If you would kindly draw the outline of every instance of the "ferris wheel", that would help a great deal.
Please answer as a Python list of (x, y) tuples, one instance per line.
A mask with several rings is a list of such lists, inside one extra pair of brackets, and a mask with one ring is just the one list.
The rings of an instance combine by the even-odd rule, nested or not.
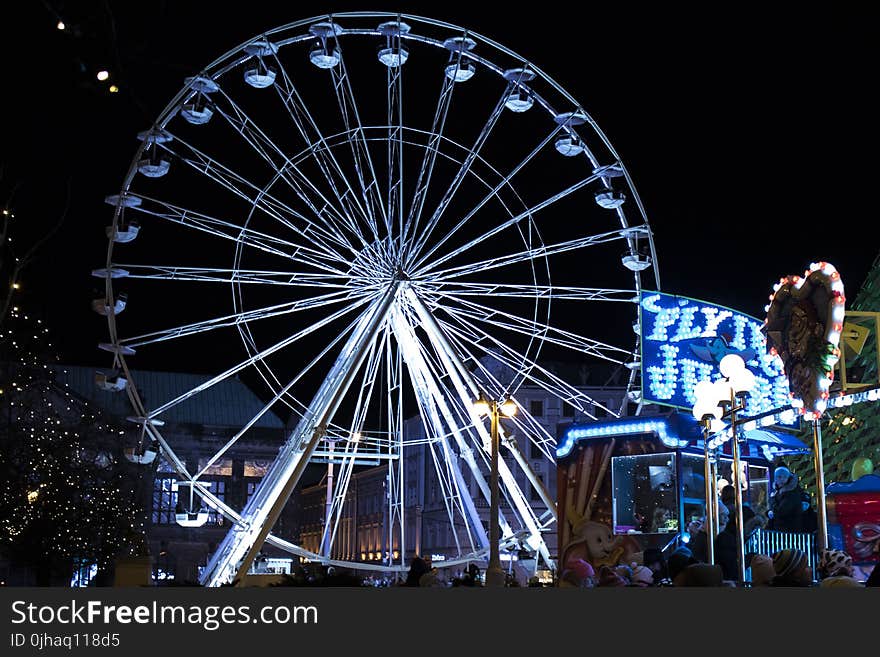
[[(145, 464), (161, 451), (195, 504), (181, 524), (200, 525), (199, 502), (221, 512), (233, 525), (204, 570), (204, 585), (229, 582), (264, 541), (311, 560), (391, 572), (406, 569), (404, 537), (409, 450), (421, 449), (430, 455), (457, 550), (447, 564), (486, 558), (488, 535), (471, 489), (488, 499), (489, 427), (472, 403), (481, 394), (501, 400), (528, 388), (564, 402), (587, 417), (622, 413), (587, 395), (582, 386), (546, 364), (552, 360), (629, 366), (624, 384), (637, 401), (638, 295), (645, 277), (659, 289), (657, 258), (647, 217), (626, 168), (605, 135), (577, 101), (539, 68), (510, 50), (462, 27), (421, 17), (376, 12), (325, 15), (271, 29), (229, 51), (186, 81), (151, 127), (138, 135), (141, 142), (119, 192), (106, 200), (115, 207), (105, 267), (92, 273), (105, 280), (105, 296), (92, 304), (108, 321), (114, 375), (101, 375), (104, 388), (127, 391), (142, 438), (128, 457)], [(556, 528), (555, 501), (529, 466), (536, 454), (554, 464), (556, 436), (531, 407), (523, 403), (504, 425), (505, 442), (515, 458), (500, 462), (502, 540), (553, 566), (545, 535)], [(261, 386), (265, 406), (197, 471), (188, 468), (171, 437), (163, 434), (163, 413), (236, 375)], [(400, 533), (400, 558), (369, 564), (332, 557), (347, 488), (358, 465), (372, 458), (388, 466), (387, 531)], [(285, 443), (244, 507), (235, 509), (199, 483), (207, 467), (233, 448), (270, 411), (289, 418)], [(334, 463), (337, 487), (325, 517), (321, 550), (310, 550), (269, 532), (308, 463)], [(202, 384), (168, 400), (142, 399), (129, 366), (170, 360), (210, 374)]]

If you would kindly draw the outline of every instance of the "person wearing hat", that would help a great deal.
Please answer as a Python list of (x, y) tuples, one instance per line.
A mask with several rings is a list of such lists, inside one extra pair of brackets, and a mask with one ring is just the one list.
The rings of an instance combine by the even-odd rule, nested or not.
[(631, 586), (642, 587), (651, 587), (654, 583), (654, 573), (650, 568), (644, 565), (640, 565), (632, 563)]
[(696, 563), (687, 566), (674, 578), (673, 585), (677, 587), (719, 587), (723, 585), (723, 572), (720, 566), (702, 563)]
[(613, 569), (605, 565), (600, 567), (598, 574), (598, 587), (623, 587), (628, 586), (629, 582), (618, 574), (615, 569)]
[(771, 582), (771, 586), (812, 587), (812, 572), (807, 554), (803, 551), (798, 549), (783, 549), (773, 554), (773, 568), (776, 574)]
[(684, 546), (680, 546), (673, 551), (667, 562), (669, 578), (674, 581), (677, 576), (682, 570), (688, 566), (699, 562), (693, 555), (690, 549)]
[(591, 564), (582, 559), (573, 559), (568, 561), (560, 583), (560, 587), (592, 588), (595, 584), (595, 572)]
[(821, 552), (820, 560), (817, 565), (817, 573), (820, 579), (820, 586), (825, 588), (832, 587), (863, 587), (861, 583), (853, 577), (854, 573), (851, 556), (840, 550), (826, 549)]
[(773, 492), (771, 493), (768, 529), (793, 532), (800, 532), (804, 530), (803, 521), (804, 509), (802, 505), (804, 494), (798, 483), (798, 477), (786, 467), (780, 466), (775, 469), (774, 474)]

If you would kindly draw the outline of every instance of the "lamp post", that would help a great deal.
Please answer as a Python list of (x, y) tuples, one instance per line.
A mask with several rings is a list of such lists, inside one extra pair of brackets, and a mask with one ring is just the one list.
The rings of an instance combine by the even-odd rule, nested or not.
[(514, 401), (509, 397), (500, 403), (494, 400), (487, 400), (481, 390), (478, 397), (473, 404), (474, 409), (480, 416), (489, 415), (490, 419), (491, 463), (490, 488), (490, 527), (489, 538), (490, 556), (485, 581), (487, 587), (504, 587), (505, 575), (501, 567), (499, 546), (500, 542), (500, 527), (499, 522), (500, 500), (498, 459), (499, 459), (499, 432), (498, 427), (500, 416), (511, 417), (516, 414), (517, 407)]
[[(729, 419), (732, 435), (733, 475), (733, 483), (735, 490), (737, 554), (738, 560), (738, 578), (740, 582), (745, 582), (745, 553), (743, 525), (742, 474), (739, 439), (737, 428), (737, 414), (745, 409), (745, 399), (755, 384), (755, 377), (745, 366), (741, 356), (730, 354), (721, 359), (720, 367), (722, 378), (713, 383), (702, 382), (695, 387), (696, 402), (694, 406), (694, 416), (703, 422), (705, 431), (705, 452), (707, 460), (707, 473), (711, 470), (708, 466), (709, 450), (709, 434), (713, 422)], [(706, 483), (707, 507), (707, 517), (709, 505), (710, 488), (714, 490), (714, 474), (711, 474), (713, 481)], [(708, 542), (711, 551), (713, 542), (711, 536)], [(711, 504), (716, 502), (713, 496)]]
[(710, 435), (716, 430), (724, 427), (721, 418), (724, 412), (714, 401), (710, 403), (709, 398), (712, 394), (713, 383), (706, 381), (700, 381), (695, 388), (695, 395), (697, 400), (693, 408), (693, 413), (696, 419), (702, 423), (704, 442), (704, 493), (706, 514), (703, 527), (707, 536), (707, 556), (709, 564), (714, 564), (714, 539), (717, 528), (716, 506), (717, 496), (715, 490), (714, 450), (710, 449), (709, 442)]

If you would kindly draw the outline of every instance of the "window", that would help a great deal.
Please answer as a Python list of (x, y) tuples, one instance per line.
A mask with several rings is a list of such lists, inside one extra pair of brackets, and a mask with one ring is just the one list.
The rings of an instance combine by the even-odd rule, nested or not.
[(565, 401), (564, 400), (562, 408), (562, 417), (574, 417), (575, 413), (574, 408), (569, 402)]
[(154, 479), (154, 485), (152, 511), (152, 520), (153, 524), (170, 524), (175, 522), (175, 517), (178, 495), (176, 478), (162, 477)]
[[(226, 480), (217, 480), (215, 481), (208, 481), (202, 482), (207, 490), (214, 494), (221, 501), (225, 502)], [(206, 524), (219, 525), (224, 524), (224, 517), (221, 512), (214, 508), (206, 502), (209, 514), (208, 523)]]
[(266, 474), (271, 464), (271, 460), (244, 460), (244, 477), (264, 477)]
[[(232, 476), (233, 463), (232, 459), (218, 459), (207, 468), (204, 473), (205, 475), (224, 476)], [(199, 472), (208, 464), (209, 459), (204, 457), (199, 459)]]
[(255, 492), (258, 486), (259, 486), (260, 480), (252, 480), (246, 482), (246, 504), (250, 501), (251, 497)]
[(544, 414), (544, 407), (543, 400), (530, 400), (530, 414), (534, 417), (542, 417)]
[(530, 457), (534, 459), (539, 459), (545, 457), (538, 443), (534, 441), (530, 441)]
[[(538, 502), (543, 501), (537, 489), (533, 485), (531, 488), (531, 500), (534, 502)], [(543, 485), (544, 481), (544, 478), (542, 474), (536, 473), (538, 479)]]

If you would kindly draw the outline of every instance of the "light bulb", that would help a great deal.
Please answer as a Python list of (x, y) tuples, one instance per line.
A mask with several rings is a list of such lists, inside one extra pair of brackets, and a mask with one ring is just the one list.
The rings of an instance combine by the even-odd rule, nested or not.
[(488, 415), (490, 411), (490, 407), (489, 403), (486, 399), (482, 391), (480, 391), (477, 399), (473, 403), (473, 410), (479, 415)]
[(755, 376), (751, 371), (744, 369), (731, 378), (730, 384), (735, 393), (743, 393), (750, 392), (754, 387), (756, 381)]
[(512, 417), (516, 414), (517, 410), (517, 406), (513, 399), (507, 396), (507, 399), (500, 405), (500, 409), (502, 414), (507, 417)]
[(735, 354), (728, 354), (721, 359), (719, 366), (719, 368), (723, 376), (730, 378), (734, 376), (745, 369), (745, 364), (742, 358)]
[(726, 379), (719, 379), (713, 383), (713, 390), (712, 401), (718, 404), (725, 402), (729, 402), (731, 397), (731, 385)]

